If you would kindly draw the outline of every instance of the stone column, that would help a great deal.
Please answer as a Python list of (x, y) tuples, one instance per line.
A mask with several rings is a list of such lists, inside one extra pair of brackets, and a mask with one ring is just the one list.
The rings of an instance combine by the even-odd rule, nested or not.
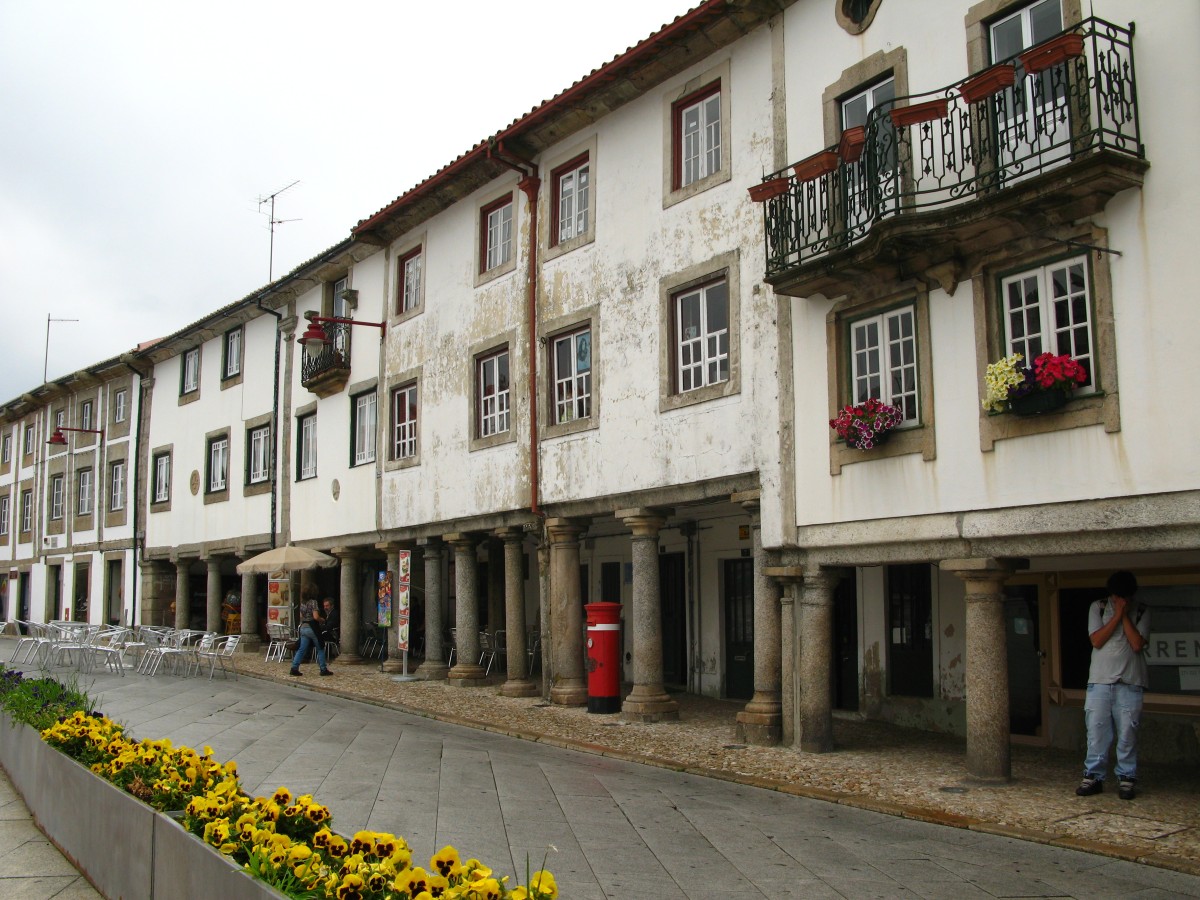
[(622, 718), (629, 721), (652, 722), (678, 719), (678, 703), (667, 694), (663, 685), (661, 606), (659, 578), (659, 533), (668, 511), (637, 508), (620, 510), (616, 514), (632, 531), (632, 559), (633, 577), (630, 621), (632, 629), (633, 663), (633, 688), (622, 704)]
[(764, 574), (779, 585), (781, 671), (780, 676), (781, 740), (784, 745), (793, 746), (795, 738), (796, 710), (795, 677), (799, 664), (795, 617), (795, 597), (802, 584), (804, 569), (799, 566), (764, 567)]
[(419, 540), (418, 544), (423, 550), (425, 601), (425, 659), (416, 671), (417, 675), (426, 680), (438, 680), (446, 678), (449, 670), (443, 645), (443, 633), (444, 585), (442, 575), (443, 555), (443, 543), (436, 537)]
[(833, 592), (845, 573), (838, 569), (818, 568), (804, 574), (803, 594), (798, 615), (798, 631), (800, 644), (798, 713), (797, 724), (798, 745), (803, 752), (823, 753), (833, 750), (832, 719), (833, 611)]
[(584, 673), (584, 622), (580, 588), (579, 536), (585, 527), (579, 520), (564, 518), (550, 518), (546, 522), (550, 543), (550, 584), (551, 648), (552, 666), (550, 696), (551, 703), (578, 707), (586, 704), (587, 691)]
[(206, 630), (220, 634), (222, 630), (221, 623), (221, 612), (222, 602), (220, 569), (221, 563), (219, 558), (210, 556), (205, 559), (207, 570), (206, 597)]
[(261, 637), (259, 631), (257, 585), (258, 574), (250, 573), (241, 574), (241, 640), (239, 649), (248, 653), (257, 650), (261, 645)]
[(403, 651), (398, 649), (399, 629), (398, 601), (399, 591), (399, 554), (403, 546), (393, 543), (385, 545), (376, 545), (386, 551), (387, 559), (387, 569), (391, 576), (392, 592), (392, 600), (391, 623), (386, 630), (387, 659), (381, 666), (382, 671), (393, 674), (402, 673), (404, 668)]
[(967, 766), (969, 775), (982, 780), (1005, 782), (1011, 779), (1008, 672), (1003, 586), (1015, 567), (1012, 563), (988, 558), (943, 560), (939, 567), (961, 578), (965, 582), (966, 630), (966, 698)]
[(537, 685), (528, 677), (526, 633), (526, 623), (523, 568), (523, 531), (519, 528), (500, 528), (495, 534), (503, 541), (503, 549), (505, 594), (506, 668), (507, 679), (500, 691), (503, 696), (520, 697), (536, 696), (539, 692)]
[(550, 555), (548, 534), (544, 529), (538, 541), (537, 553), (539, 613), (538, 630), (539, 645), (534, 657), (532, 665), (538, 667), (540, 672), (540, 694), (549, 701), (553, 673), (552, 654), (552, 616), (550, 578)]
[(340, 561), (339, 606), (339, 654), (336, 659), (339, 664), (358, 664), (365, 661), (358, 653), (362, 615), (359, 582), (359, 557), (357, 551), (349, 548), (334, 548), (332, 552)]
[(753, 636), (754, 694), (743, 710), (737, 714), (736, 737), (739, 742), (770, 746), (778, 744), (782, 736), (781, 678), (780, 592), (776, 582), (765, 574), (766, 554), (762, 546), (758, 491), (754, 496), (743, 501), (743, 508), (749, 513), (754, 563)]
[(506, 629), (507, 577), (505, 549), (502, 541), (494, 538), (486, 539), (488, 581), (487, 590), (487, 619), (486, 630), (494, 634), (498, 629)]
[(455, 554), (456, 591), (455, 618), (456, 639), (455, 662), (448, 675), (450, 685), (462, 687), (482, 686), (487, 683), (485, 669), (479, 665), (480, 653), (477, 584), (478, 577), (477, 554), (478, 537), (469, 533), (451, 533), (443, 537), (451, 545)]
[(175, 609), (175, 629), (189, 629), (189, 609), (190, 605), (189, 584), (189, 573), (190, 559), (176, 558), (174, 561), (176, 566)]

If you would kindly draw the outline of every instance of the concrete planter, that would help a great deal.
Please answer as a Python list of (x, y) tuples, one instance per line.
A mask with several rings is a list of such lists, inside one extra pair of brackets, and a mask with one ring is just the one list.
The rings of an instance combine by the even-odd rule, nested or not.
[(285, 896), (252, 876), (186, 831), (168, 815), (160, 814), (42, 741), (36, 730), (1, 716), (0, 721), (0, 761), (41, 829), (105, 896), (132, 898), (218, 896), (225, 900), (266, 900)]

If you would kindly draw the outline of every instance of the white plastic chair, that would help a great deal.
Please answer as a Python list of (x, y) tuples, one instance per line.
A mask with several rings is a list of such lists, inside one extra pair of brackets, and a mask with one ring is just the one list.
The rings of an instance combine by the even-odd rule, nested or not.
[(241, 640), (241, 634), (228, 636), (209, 642), (209, 646), (205, 649), (204, 642), (196, 651), (197, 668), (207, 664), (208, 668), (210, 681), (219, 666), (225, 678), (231, 670), (237, 678), (235, 659), (234, 655)]

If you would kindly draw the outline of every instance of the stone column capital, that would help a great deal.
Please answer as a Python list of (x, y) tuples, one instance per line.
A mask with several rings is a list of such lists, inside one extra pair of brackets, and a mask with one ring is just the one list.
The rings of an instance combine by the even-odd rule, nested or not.
[(505, 544), (518, 543), (523, 540), (525, 532), (520, 526), (506, 526), (498, 528), (493, 531), (493, 535), (504, 542)]
[(759, 513), (761, 506), (761, 490), (757, 489), (754, 490), (734, 493), (730, 495), (730, 502), (741, 505), (746, 512), (753, 517)]
[(975, 558), (941, 560), (938, 567), (964, 580), (966, 593), (965, 598), (967, 602), (994, 601), (1002, 598), (1002, 589), (1004, 584), (1017, 570), (1028, 566), (1028, 561), (1020, 559)]
[(807, 592), (831, 593), (842, 580), (850, 575), (850, 569), (817, 566), (807, 568), (803, 576), (803, 583)]
[(764, 575), (777, 581), (783, 586), (796, 583), (803, 581), (805, 573), (805, 567), (801, 566), (764, 566), (763, 571)]
[(632, 530), (634, 538), (656, 538), (673, 510), (664, 508), (639, 507), (617, 510), (614, 515)]
[(545, 523), (551, 544), (569, 544), (577, 542), (581, 533), (586, 529), (586, 523), (580, 519), (566, 518), (548, 518)]
[(342, 560), (358, 559), (363, 556), (361, 548), (353, 547), (332, 547), (328, 553)]
[(471, 532), (455, 532), (442, 535), (442, 540), (449, 544), (454, 548), (456, 552), (463, 552), (472, 550), (480, 543), (480, 537), (477, 533)]

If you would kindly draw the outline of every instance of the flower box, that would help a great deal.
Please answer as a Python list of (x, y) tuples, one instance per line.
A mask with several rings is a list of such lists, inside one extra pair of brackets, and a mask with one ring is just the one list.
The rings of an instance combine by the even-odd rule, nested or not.
[(203, 896), (218, 897), (222, 900), (280, 900), (287, 896), (265, 882), (255, 878), (238, 865), (185, 829), (174, 815), (163, 814), (156, 817), (154, 836), (153, 871), (154, 896), (168, 898), (195, 896), (198, 885), (204, 885)]
[(838, 151), (843, 162), (848, 164), (856, 162), (861, 158), (866, 142), (866, 131), (865, 126), (854, 126), (845, 130), (840, 141)]
[(892, 109), (889, 114), (893, 123), (897, 128), (901, 128), (947, 117), (949, 98), (939, 98), (905, 107)]
[(1067, 33), (1054, 38), (1023, 53), (1019, 57), (1022, 66), (1027, 73), (1034, 74), (1041, 72), (1069, 59), (1081, 56), (1083, 52), (1083, 35), (1075, 33)]
[(959, 93), (966, 102), (975, 103), (993, 95), (1013, 85), (1015, 81), (1015, 69), (1012, 63), (1002, 63), (983, 71), (962, 83), (959, 88)]
[(841, 161), (836, 150), (824, 150), (794, 165), (794, 173), (797, 180), (802, 181), (808, 181), (822, 176), (836, 170)]
[(1056, 411), (1066, 405), (1070, 399), (1070, 395), (1062, 391), (1036, 391), (1025, 395), (1010, 397), (1008, 402), (1011, 411), (1016, 415), (1024, 417), (1037, 416)]
[(750, 199), (754, 202), (765, 202), (788, 191), (788, 178), (781, 177), (766, 181), (748, 188)]

